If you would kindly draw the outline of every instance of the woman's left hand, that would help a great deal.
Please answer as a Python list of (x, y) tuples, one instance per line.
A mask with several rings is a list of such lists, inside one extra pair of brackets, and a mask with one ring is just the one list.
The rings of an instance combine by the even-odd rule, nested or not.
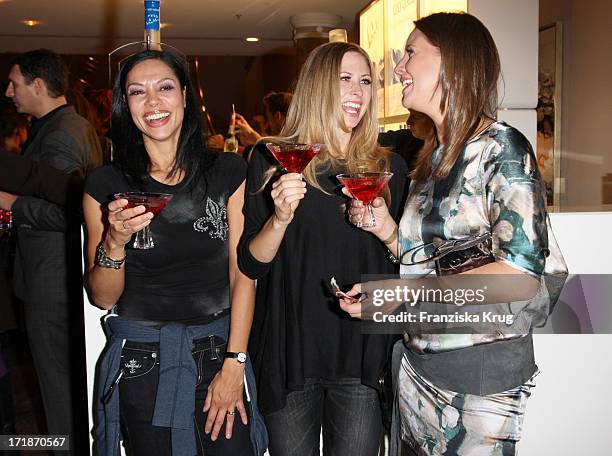
[(208, 392), (205, 401), (203, 410), (208, 413), (207, 419), (205, 425), (205, 433), (211, 433), (211, 440), (216, 441), (224, 421), (226, 422), (225, 433), (226, 439), (231, 439), (235, 415), (234, 414), (237, 408), (244, 425), (247, 425), (248, 421), (247, 414), (243, 400), (244, 378), (244, 372), (245, 366), (232, 359), (227, 359), (224, 363), (222, 368), (215, 376), (208, 388)]
[[(394, 225), (395, 223), (389, 212), (388, 208), (385, 201), (382, 197), (376, 197), (371, 204), (376, 223), (376, 227), (361, 227), (362, 230), (370, 232), (378, 237), (382, 236), (387, 231), (388, 226)], [(367, 211), (365, 206), (362, 201), (355, 199), (347, 188), (343, 186), (342, 192), (351, 198), (350, 202), (347, 208), (348, 217), (350, 222), (355, 225), (359, 222), (364, 220), (367, 215)]]
[(361, 283), (357, 283), (345, 294), (353, 299), (339, 298), (339, 304), (341, 309), (348, 313), (352, 318), (356, 318), (361, 319), (362, 315), (362, 301), (358, 299), (361, 294)]

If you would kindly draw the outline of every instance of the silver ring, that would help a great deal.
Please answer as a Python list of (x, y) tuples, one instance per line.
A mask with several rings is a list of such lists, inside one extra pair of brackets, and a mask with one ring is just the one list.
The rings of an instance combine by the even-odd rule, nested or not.
[(233, 416), (234, 415), (234, 411), (228, 411), (227, 414)]

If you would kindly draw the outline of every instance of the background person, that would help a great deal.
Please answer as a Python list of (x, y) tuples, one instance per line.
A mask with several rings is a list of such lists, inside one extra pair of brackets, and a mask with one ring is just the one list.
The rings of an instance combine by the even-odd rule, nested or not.
[[(287, 92), (270, 92), (263, 98), (263, 102), (265, 110), (266, 126), (266, 135), (278, 135), (285, 122), (286, 117), (292, 98), (292, 94)], [(236, 113), (235, 133), (241, 144), (244, 148), (243, 155), (247, 160), (250, 155), (252, 147), (264, 134), (251, 126), (241, 114)], [(212, 135), (207, 142), (207, 146), (217, 149), (223, 149), (224, 139), (222, 135)]]
[(0, 149), (10, 152), (17, 155), (21, 155), (23, 146), (27, 139), (27, 132), (28, 122), (26, 117), (16, 112), (13, 106), (8, 106), (0, 105)]
[[(85, 392), (85, 366), (84, 359), (82, 281), (80, 230), (80, 213), (69, 211), (64, 207), (35, 196), (20, 196), (0, 191), (0, 208), (13, 211), (13, 219), (18, 235), (14, 277), (15, 294), (24, 301), (27, 333), (42, 395), (49, 435), (71, 435), (71, 451), (77, 454), (83, 446), (88, 446)], [(51, 51), (42, 49), (28, 52), (16, 57), (10, 70), (6, 96), (11, 98), (18, 112), (31, 115), (35, 118), (22, 154), (30, 160), (43, 162), (65, 173), (77, 176), (81, 182), (90, 171), (101, 164), (101, 150), (94, 128), (70, 106), (66, 104), (65, 96), (68, 86), (68, 71), (61, 57)]]

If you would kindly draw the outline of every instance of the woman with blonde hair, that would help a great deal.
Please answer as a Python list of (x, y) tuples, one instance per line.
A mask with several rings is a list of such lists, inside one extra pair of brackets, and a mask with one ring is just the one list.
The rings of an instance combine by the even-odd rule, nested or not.
[(345, 43), (329, 43), (314, 49), (302, 68), (285, 124), (277, 140), (300, 143), (319, 143), (325, 145), (301, 174), (287, 172), (270, 184), (265, 177), (274, 160), (262, 144), (256, 146), (248, 171), (245, 207), (245, 230), (239, 246), (239, 265), (246, 275), (258, 280), (255, 315), (250, 345), (260, 396), (260, 404), (270, 435), (270, 455), (319, 455), (319, 440), (322, 427), (325, 455), (377, 455), (382, 426), (380, 406), (375, 386), (388, 354), (389, 342), (385, 336), (362, 336), (359, 323), (342, 313), (329, 286), (332, 277), (345, 286), (360, 281), (362, 274), (393, 272), (393, 267), (384, 258), (384, 244), (348, 223), (345, 212), (346, 197), (341, 193), (336, 174), (357, 171), (388, 171), (395, 173), (384, 192), (393, 214), (400, 208), (407, 167), (400, 157), (378, 146), (375, 89), (371, 63), (366, 53), (357, 45)]

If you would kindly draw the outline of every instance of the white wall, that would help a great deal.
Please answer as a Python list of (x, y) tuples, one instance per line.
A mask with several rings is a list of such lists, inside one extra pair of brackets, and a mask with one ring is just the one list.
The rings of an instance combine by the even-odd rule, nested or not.
[(536, 139), (535, 108), (537, 104), (538, 83), (537, 74), (538, 52), (538, 2), (533, 0), (468, 0), (468, 12), (478, 17), (489, 30), (497, 46), (500, 57), (502, 78), (498, 87), (499, 106), (498, 119), (503, 120), (521, 131), (531, 143), (535, 151)]
[(612, 73), (612, 35), (610, 31), (610, 17), (612, 17), (612, 3), (608, 0), (540, 0), (541, 11), (540, 26), (546, 26), (561, 20), (563, 24), (564, 42), (563, 54), (564, 62), (562, 100), (562, 172), (566, 178), (566, 195), (562, 202), (568, 206), (584, 207), (601, 204), (601, 176), (607, 173), (612, 173), (612, 143), (608, 140), (609, 132), (612, 127), (612, 92), (609, 87)]
[(534, 109), (537, 104), (538, 83), (537, 78), (538, 48), (538, 2), (533, 0), (468, 0), (468, 12), (478, 17), (489, 30), (497, 46), (501, 61), (501, 68), (504, 84), (500, 86), (499, 95), (502, 108), (521, 109)]
[[(609, 431), (609, 412), (612, 408), (612, 396), (606, 394), (612, 373), (612, 334), (583, 335), (534, 335), (536, 361), (542, 373), (536, 378), (536, 385), (528, 404), (523, 440), (520, 447), (522, 456), (572, 456), (576, 455), (601, 456), (611, 454), (606, 438)], [(582, 246), (581, 242), (601, 238), (601, 233), (612, 232), (612, 213), (562, 213), (550, 215), (553, 229), (566, 260), (571, 274), (612, 274), (612, 264), (608, 261), (612, 256), (612, 243), (601, 243), (597, 249), (597, 255)]]
[(107, 313), (95, 307), (90, 303), (86, 294), (84, 294), (84, 301), (85, 305), (84, 314), (86, 353), (87, 383), (89, 420), (89, 428), (91, 432), (93, 424), (93, 414), (92, 405), (95, 374), (95, 369), (98, 358), (105, 344), (106, 340), (99, 320)]
[(536, 378), (536, 386), (528, 403), (523, 436), (519, 454), (523, 456), (602, 456), (611, 454), (607, 438), (609, 431), (609, 411), (612, 406), (612, 398), (607, 392), (612, 374), (612, 335), (534, 335), (536, 361), (542, 373)]

